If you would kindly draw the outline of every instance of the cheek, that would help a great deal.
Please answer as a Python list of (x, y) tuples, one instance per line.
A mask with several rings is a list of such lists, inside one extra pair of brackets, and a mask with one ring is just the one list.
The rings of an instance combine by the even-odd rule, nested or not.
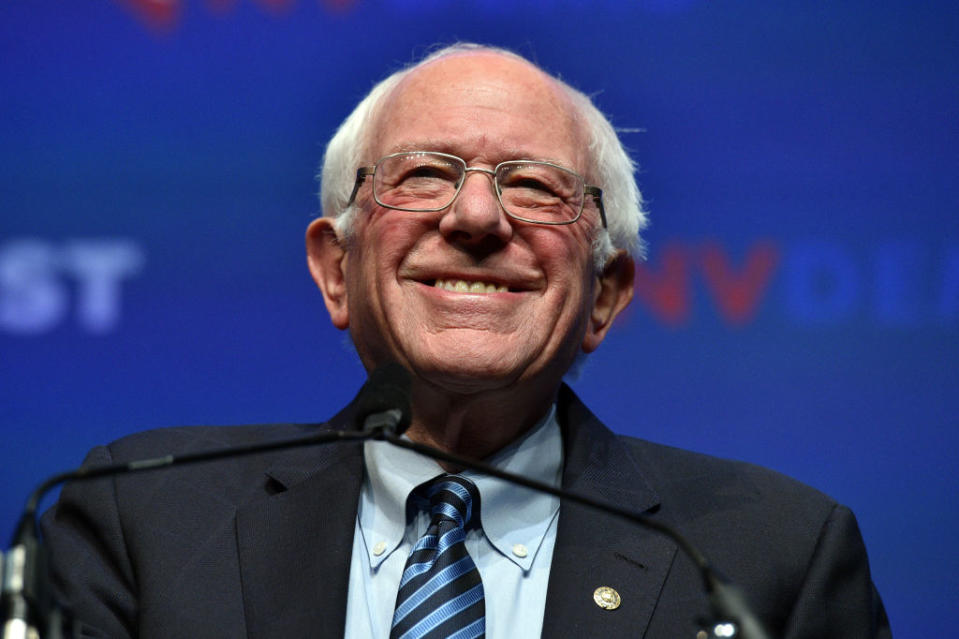
[(587, 328), (595, 301), (596, 293), (595, 280), (591, 257), (580, 247), (578, 251), (558, 253), (548, 272), (550, 291), (549, 295), (550, 305), (544, 309), (547, 313), (543, 320), (552, 323), (551, 336), (547, 339), (557, 342), (569, 342), (570, 348), (577, 348)]
[(570, 226), (560, 227), (545, 227), (543, 232), (530, 237), (530, 247), (537, 256), (550, 281), (550, 285), (557, 285), (568, 290), (572, 295), (582, 291), (584, 283), (590, 282), (593, 274), (592, 255), (592, 248), (590, 240), (580, 227), (575, 224)]
[(554, 256), (565, 255), (566, 260), (579, 262), (585, 257), (591, 258), (592, 250), (593, 226), (585, 220), (581, 219), (573, 224), (552, 226), (527, 224), (521, 227), (519, 234), (533, 251)]
[(386, 210), (379, 213), (375, 218), (365, 234), (366, 247), (371, 250), (367, 250), (367, 259), (373, 261), (381, 275), (390, 272), (395, 272), (402, 263), (417, 252), (430, 234), (429, 225), (416, 218), (414, 214)]

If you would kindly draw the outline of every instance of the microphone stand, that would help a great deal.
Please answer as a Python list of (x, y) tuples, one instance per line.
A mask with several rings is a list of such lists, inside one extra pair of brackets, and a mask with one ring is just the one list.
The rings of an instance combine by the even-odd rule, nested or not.
[(55, 475), (39, 485), (30, 495), (5, 558), (1, 555), (0, 608), (3, 614), (2, 639), (60, 639), (65, 628), (72, 637), (79, 637), (79, 629), (62, 613), (51, 592), (44, 550), (37, 533), (36, 515), (40, 500), (53, 487), (67, 481), (83, 481), (115, 475), (142, 472), (178, 465), (190, 464), (314, 445), (342, 442), (355, 442), (381, 436), (383, 432), (400, 433), (410, 424), (410, 375), (403, 367), (395, 363), (388, 363), (372, 372), (354, 400), (354, 430), (327, 430), (305, 437), (202, 451), (77, 469)]
[(712, 614), (712, 619), (704, 622), (706, 635), (700, 639), (772, 639), (752, 610), (741, 590), (719, 573), (699, 550), (676, 530), (641, 513), (612, 504), (606, 503), (512, 473), (501, 470), (481, 461), (458, 455), (400, 437), (392, 428), (382, 428), (375, 432), (373, 439), (384, 440), (398, 447), (410, 450), (435, 459), (478, 471), (491, 476), (610, 514), (615, 515), (657, 532), (673, 540), (693, 562), (701, 576)]
[(712, 613), (704, 634), (696, 635), (700, 639), (771, 639), (753, 613), (740, 590), (719, 574), (701, 552), (674, 529), (645, 515), (501, 470), (483, 462), (444, 451), (399, 437), (407, 415), (400, 410), (378, 408), (378, 412), (368, 412), (361, 430), (321, 432), (307, 437), (182, 454), (78, 469), (58, 474), (45, 481), (31, 493), (9, 550), (3, 558), (0, 600), (4, 616), (1, 639), (61, 639), (65, 637), (79, 637), (79, 630), (56, 604), (49, 587), (45, 555), (37, 534), (36, 514), (40, 500), (51, 489), (64, 481), (83, 481), (120, 474), (144, 472), (176, 465), (196, 463), (313, 445), (341, 442), (358, 442), (370, 439), (382, 440), (435, 459), (478, 471), (497, 478), (626, 519), (670, 538), (690, 557), (701, 575)]
[(41, 498), (54, 487), (66, 481), (85, 481), (114, 475), (144, 472), (176, 465), (190, 464), (314, 445), (365, 440), (377, 436), (382, 429), (396, 427), (394, 415), (370, 415), (373, 429), (350, 431), (326, 431), (301, 438), (218, 449), (89, 467), (84, 467), (54, 475), (39, 485), (30, 495), (18, 524), (9, 550), (4, 554), (0, 553), (0, 574), (0, 601), (4, 622), (0, 632), (1, 639), (60, 639), (64, 637), (79, 637), (79, 629), (73, 627), (72, 621), (55, 602), (50, 589), (45, 550), (39, 539), (36, 517)]

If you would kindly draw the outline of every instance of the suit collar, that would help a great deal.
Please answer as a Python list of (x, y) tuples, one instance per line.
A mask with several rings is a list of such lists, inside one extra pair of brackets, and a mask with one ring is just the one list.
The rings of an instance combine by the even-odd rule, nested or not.
[[(670, 540), (627, 521), (564, 501), (561, 508), (557, 538), (548, 588), (543, 637), (592, 636), (643, 636), (676, 553), (676, 545)], [(600, 500), (618, 504), (630, 504), (637, 512), (655, 513), (661, 501), (625, 445), (590, 413), (565, 384), (558, 397), (558, 414), (564, 437), (566, 460), (563, 477), (563, 488)], [(616, 610), (604, 610), (593, 601), (594, 590), (602, 586), (612, 587), (621, 595), (621, 605)]]
[(660, 499), (653, 487), (648, 483), (634, 458), (618, 437), (602, 424), (579, 399), (565, 383), (560, 390), (557, 401), (558, 417), (563, 435), (565, 458), (563, 488), (574, 491), (581, 491), (613, 503), (629, 503), (640, 513), (651, 510), (659, 505)]
[[(354, 525), (363, 472), (362, 444), (352, 442), (287, 451), (266, 474), (266, 497), (238, 509), (236, 529), (243, 597), (248, 636), (259, 639), (298, 636), (343, 636)], [(322, 428), (348, 428), (351, 421), (351, 404)]]
[[(268, 467), (265, 472), (270, 483), (269, 489), (271, 493), (286, 491), (308, 479), (317, 472), (339, 461), (353, 447), (348, 443), (333, 443), (331, 444), (290, 449), (275, 463)], [(352, 430), (356, 411), (356, 399), (345, 407), (327, 422), (317, 425), (317, 430)]]

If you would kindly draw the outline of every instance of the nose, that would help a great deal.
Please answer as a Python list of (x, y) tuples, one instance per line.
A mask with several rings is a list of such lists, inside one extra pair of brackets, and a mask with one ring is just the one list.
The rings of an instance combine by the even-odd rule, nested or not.
[(485, 169), (469, 168), (464, 178), (463, 184), (456, 198), (441, 218), (439, 227), (440, 231), (449, 241), (473, 248), (484, 248), (488, 250), (494, 250), (509, 241), (514, 231), (508, 217), (502, 209), (494, 189), (492, 172)]

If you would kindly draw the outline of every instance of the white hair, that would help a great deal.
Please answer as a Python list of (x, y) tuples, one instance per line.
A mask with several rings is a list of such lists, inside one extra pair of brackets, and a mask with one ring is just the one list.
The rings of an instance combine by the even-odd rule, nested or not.
[[(603, 201), (608, 227), (599, 231), (593, 242), (594, 264), (600, 269), (617, 250), (623, 249), (635, 257), (642, 257), (644, 247), (638, 233), (648, 224), (642, 197), (634, 178), (636, 166), (622, 145), (611, 123), (596, 107), (588, 96), (555, 77), (550, 76), (570, 99), (576, 115), (581, 118), (588, 135), (589, 173), (603, 192)], [(366, 156), (370, 149), (373, 124), (385, 100), (406, 76), (420, 67), (443, 57), (470, 52), (487, 52), (509, 57), (539, 68), (524, 57), (505, 49), (470, 43), (460, 43), (437, 50), (420, 61), (396, 72), (377, 84), (344, 121), (327, 145), (319, 177), (321, 182), (320, 200), (323, 214), (333, 219), (339, 237), (350, 238), (356, 206), (349, 203), (355, 181), (357, 168), (374, 160)]]

